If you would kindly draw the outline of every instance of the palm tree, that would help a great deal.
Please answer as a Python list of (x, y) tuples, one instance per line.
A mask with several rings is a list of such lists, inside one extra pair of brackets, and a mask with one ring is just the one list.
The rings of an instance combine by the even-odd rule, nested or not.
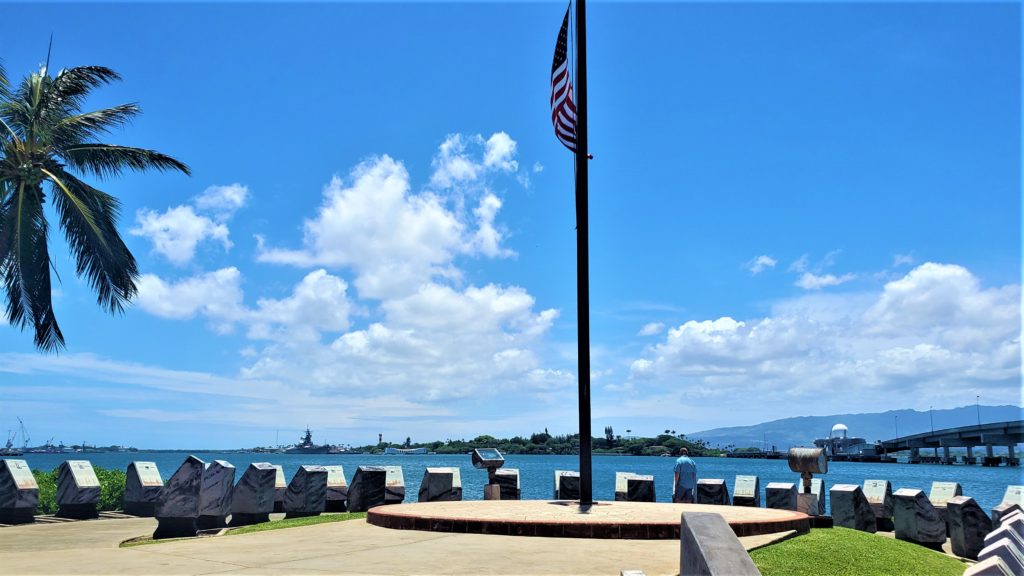
[(46, 66), (24, 78), (17, 87), (9, 83), (0, 65), (0, 273), (7, 302), (5, 314), (9, 323), (23, 329), (31, 325), (35, 333), (34, 344), (43, 351), (53, 351), (66, 346), (52, 307), (50, 271), (54, 266), (48, 249), (48, 223), (45, 216), (46, 184), (63, 233), (76, 260), (76, 274), (85, 275), (97, 295), (98, 305), (112, 313), (120, 313), (137, 292), (138, 265), (116, 230), (121, 202), (79, 178), (91, 176), (101, 180), (119, 175), (126, 170), (175, 170), (191, 174), (186, 164), (156, 151), (102, 143), (97, 138), (125, 124), (142, 111), (135, 103), (88, 112), (80, 110), (91, 90), (121, 78), (106, 67), (86, 66), (62, 70), (51, 78)]

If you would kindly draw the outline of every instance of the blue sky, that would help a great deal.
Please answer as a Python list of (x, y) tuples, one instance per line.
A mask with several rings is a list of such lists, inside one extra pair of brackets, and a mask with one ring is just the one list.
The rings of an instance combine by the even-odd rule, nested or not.
[[(96, 92), (92, 108), (136, 100), (145, 114), (109, 141), (159, 149), (190, 164), (194, 176), (142, 174), (102, 183), (124, 203), (120, 228), (143, 269), (139, 299), (124, 317), (106, 317), (61, 251), (56, 306), (69, 349), (57, 356), (37, 354), (28, 333), (0, 328), (0, 429), (24, 419), (34, 439), (160, 447), (240, 447), (290, 441), (308, 424), (318, 439), (338, 443), (415, 440), (576, 431), (575, 245), (571, 155), (555, 140), (549, 120), (548, 75), (563, 4), (4, 4), (5, 20), (19, 23), (0, 38), (0, 57), (16, 79), (41, 65), (53, 32), (52, 68), (96, 64), (114, 68), (125, 80)], [(967, 405), (1021, 403), (1021, 16), (1018, 4), (708, 4), (595, 3), (589, 6), (590, 182), (593, 425), (650, 434), (669, 428), (684, 432), (791, 416)]]

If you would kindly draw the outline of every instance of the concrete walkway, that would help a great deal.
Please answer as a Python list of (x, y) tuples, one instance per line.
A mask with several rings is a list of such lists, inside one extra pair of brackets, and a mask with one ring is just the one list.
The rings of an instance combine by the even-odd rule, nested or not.
[[(368, 574), (391, 575), (433, 574), (504, 574), (617, 575), (624, 569), (643, 570), (648, 576), (679, 573), (679, 545), (678, 541), (572, 539), (440, 533), (380, 528), (358, 520), (234, 536), (192, 539), (118, 549), (120, 541), (153, 533), (156, 520), (139, 518), (0, 528), (0, 571), (4, 574), (106, 574), (159, 575), (182, 574)], [(741, 539), (749, 549), (769, 542), (772, 537), (754, 537)]]

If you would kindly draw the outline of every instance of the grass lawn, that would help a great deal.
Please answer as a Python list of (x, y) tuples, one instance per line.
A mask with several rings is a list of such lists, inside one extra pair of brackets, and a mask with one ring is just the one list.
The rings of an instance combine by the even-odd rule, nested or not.
[(889, 576), (912, 575), (961, 576), (968, 565), (956, 559), (911, 543), (844, 528), (813, 529), (809, 533), (753, 551), (749, 554), (764, 576)]
[[(365, 511), (355, 513), (331, 513), (308, 517), (278, 520), (231, 529), (226, 534), (227, 536), (297, 527), (367, 518)], [(194, 538), (175, 538), (156, 540), (149, 536), (144, 536), (121, 542), (120, 547), (129, 547), (192, 539)]]

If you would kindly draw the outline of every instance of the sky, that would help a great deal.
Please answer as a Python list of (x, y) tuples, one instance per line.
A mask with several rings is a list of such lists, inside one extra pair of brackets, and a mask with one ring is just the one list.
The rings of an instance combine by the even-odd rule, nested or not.
[[(52, 227), (56, 311), (68, 348), (57, 355), (37, 352), (30, 333), (0, 323), (0, 429), (16, 430), (21, 417), (33, 440), (162, 448), (233, 448), (294, 442), (307, 425), (318, 442), (349, 444), (438, 439), (577, 432), (576, 250), (572, 156), (554, 137), (548, 104), (551, 58), (565, 3), (87, 4), (5, 3), (0, 56), (13, 79), (39, 69), (53, 34), (51, 69), (99, 64), (119, 71), (124, 80), (96, 91), (87, 108), (138, 101), (144, 114), (107, 141), (159, 150), (187, 162), (193, 175), (145, 173), (95, 183), (123, 201), (119, 229), (142, 268), (138, 297), (122, 317), (107, 315), (75, 271), (58, 228)], [(592, 430), (652, 435), (668, 429), (686, 433), (793, 416), (1021, 403), (1021, 9), (1018, 3), (593, 3), (588, 5)]]

